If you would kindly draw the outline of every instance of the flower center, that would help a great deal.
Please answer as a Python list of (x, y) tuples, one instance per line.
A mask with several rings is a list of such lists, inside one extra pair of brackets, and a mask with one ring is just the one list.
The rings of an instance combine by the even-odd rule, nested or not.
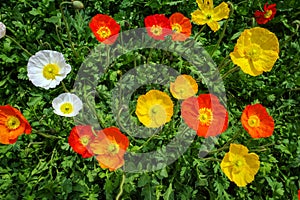
[(256, 44), (253, 44), (249, 46), (250, 47), (246, 49), (245, 52), (245, 53), (250, 60), (254, 60), (258, 59), (261, 54), (261, 50), (260, 46)]
[(213, 115), (211, 109), (207, 108), (201, 108), (199, 111), (199, 116), (198, 118), (201, 124), (202, 125), (210, 126), (208, 125), (210, 125), (212, 120), (213, 120)]
[(259, 116), (253, 115), (249, 117), (248, 121), (248, 125), (251, 127), (259, 127), (260, 123), (260, 119), (257, 117)]
[(74, 109), (72, 104), (68, 102), (64, 103), (60, 106), (60, 109), (63, 114), (68, 114), (72, 113)]
[(181, 33), (182, 29), (182, 26), (177, 23), (176, 23), (172, 25), (172, 30), (176, 33)]
[(119, 151), (119, 145), (113, 143), (108, 146), (108, 151), (112, 154), (117, 154)]
[(151, 115), (156, 115), (161, 113), (165, 111), (164, 110), (162, 106), (158, 105), (155, 105), (151, 107), (150, 110)]
[(265, 14), (264, 13), (264, 18), (270, 18), (272, 14), (272, 10), (267, 10)]
[(152, 26), (150, 31), (155, 35), (158, 36), (162, 34), (162, 27), (157, 25), (154, 25)]
[(209, 14), (207, 16), (206, 14), (206, 19), (209, 20), (213, 17)]
[(52, 63), (45, 65), (43, 69), (43, 76), (48, 80), (54, 80), (56, 76), (60, 75), (59, 74), (60, 69), (58, 65), (56, 64), (50, 64)]
[(99, 28), (97, 32), (97, 34), (99, 34), (101, 38), (104, 38), (105, 39), (109, 37), (110, 35), (111, 37), (111, 32), (109, 28), (105, 26), (103, 26)]
[(90, 138), (89, 136), (84, 136), (80, 138), (80, 141), (83, 146), (87, 146), (89, 142)]
[(6, 125), (8, 128), (8, 129), (12, 130), (16, 129), (20, 126), (21, 122), (20, 121), (17, 117), (13, 116), (9, 116), (8, 121), (7, 119)]
[(235, 166), (238, 167), (242, 166), (243, 164), (244, 163), (240, 160), (238, 160), (235, 162)]
[(149, 111), (149, 115), (153, 125), (158, 126), (160, 126), (166, 122), (167, 114), (166, 116), (166, 111), (163, 106), (159, 105), (152, 105), (154, 106), (150, 107)]

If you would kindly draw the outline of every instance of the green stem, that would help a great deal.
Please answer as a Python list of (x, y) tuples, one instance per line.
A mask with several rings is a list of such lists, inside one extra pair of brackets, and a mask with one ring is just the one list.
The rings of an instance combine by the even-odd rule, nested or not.
[(229, 64), (229, 61), (225, 62), (229, 57), (229, 55), (227, 55), (227, 56), (223, 58), (223, 59), (218, 66), (218, 69), (219, 71), (225, 67)]
[(72, 4), (72, 2), (61, 2), (59, 8), (60, 6), (61, 15), (62, 13), (62, 18), (65, 24), (68, 38), (71, 48), (76, 57), (78, 58), (78, 54), (75, 49), (72, 41), (69, 27), (66, 19), (64, 15), (63, 8), (62, 10), (62, 5), (67, 4)]
[(242, 131), (242, 129), (239, 130), (234, 134), (230, 140), (225, 143), (222, 147), (214, 151), (211, 151), (207, 154), (212, 154), (217, 153), (224, 150), (228, 148), (228, 147), (231, 143), (232, 142), (239, 136)]
[(121, 196), (123, 193), (123, 187), (125, 180), (126, 177), (124, 172), (123, 171), (122, 179), (120, 185), (120, 190), (115, 199), (118, 200), (119, 200)]
[(231, 2), (227, 2), (230, 6), (230, 12), (228, 17), (225, 23), (224, 28), (221, 34), (217, 43), (214, 48), (210, 53), (210, 54), (212, 57), (214, 53), (218, 48), (225, 34), (225, 30), (226, 31), (229, 20), (230, 19), (232, 15), (234, 10), (233, 5)]
[(68, 90), (62, 80), (61, 82), (62, 86), (65, 92), (68, 93), (69, 93), (69, 90)]
[(16, 44), (30, 56), (34, 55), (32, 54), (26, 49), (18, 42), (13, 38), (11, 36), (7, 35), (5, 36), (8, 37), (10, 39)]
[(234, 72), (239, 70), (239, 66), (235, 66), (235, 67), (226, 72), (225, 74), (221, 76), (221, 79), (225, 79), (226, 77)]
[(206, 25), (205, 23), (196, 35), (195, 34), (194, 40), (198, 40), (197, 39), (200, 35), (203, 30), (205, 29)]
[(61, 138), (56, 136), (43, 133), (39, 132), (36, 132), (36, 134), (40, 135), (46, 138), (50, 138), (61, 139)]
[(209, 157), (207, 158), (201, 158), (202, 160), (213, 161), (221, 162), (221, 160), (216, 158)]
[(136, 141), (129, 130), (128, 130), (122, 125), (124, 124), (120, 122), (120, 116), (123, 110), (123, 107), (121, 107), (117, 115), (117, 123), (120, 127), (120, 128), (126, 132), (132, 139), (132, 140)]

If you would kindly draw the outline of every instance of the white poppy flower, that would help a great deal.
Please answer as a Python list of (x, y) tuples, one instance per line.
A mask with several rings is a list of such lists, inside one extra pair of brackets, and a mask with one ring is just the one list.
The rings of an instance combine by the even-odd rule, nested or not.
[(41, 87), (45, 89), (54, 88), (62, 81), (71, 70), (71, 65), (67, 64), (62, 53), (56, 51), (46, 50), (41, 50), (34, 55), (30, 57), (28, 62), (27, 69), (29, 80), (36, 86)]
[(77, 115), (82, 108), (83, 106), (82, 102), (79, 97), (74, 94), (68, 93), (62, 93), (52, 101), (52, 106), (54, 109), (54, 113), (61, 116), (69, 117), (73, 117)]
[(6, 34), (6, 27), (1, 21), (0, 23), (0, 39), (4, 37)]

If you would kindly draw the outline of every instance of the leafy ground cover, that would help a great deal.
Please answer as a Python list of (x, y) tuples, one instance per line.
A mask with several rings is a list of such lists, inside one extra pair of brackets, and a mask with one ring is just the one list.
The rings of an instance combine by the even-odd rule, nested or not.
[[(214, 146), (208, 153), (203, 146), (204, 137), (196, 137), (184, 153), (173, 163), (159, 170), (139, 173), (123, 173), (122, 168), (112, 171), (101, 168), (95, 157), (84, 159), (71, 148), (68, 138), (72, 129), (76, 124), (73, 119), (57, 115), (53, 111), (52, 100), (66, 90), (72, 90), (81, 66), (92, 50), (100, 44), (96, 39), (89, 26), (91, 19), (99, 13), (111, 16), (121, 26), (121, 32), (144, 27), (144, 18), (154, 14), (164, 14), (168, 17), (177, 11), (191, 19), (191, 15), (198, 7), (196, 1), (182, 1), (154, 0), (146, 2), (139, 0), (110, 1), (82, 1), (84, 8), (76, 9), (71, 2), (48, 0), (36, 1), (12, 0), (0, 4), (0, 21), (6, 25), (6, 36), (0, 39), (1, 46), (0, 53), (0, 105), (10, 105), (20, 110), (32, 127), (32, 133), (21, 135), (15, 143), (0, 145), (0, 199), (152, 199), (297, 199), (300, 186), (299, 174), (300, 160), (300, 137), (299, 92), (300, 88), (299, 53), (300, 2), (295, 0), (283, 1), (275, 1), (277, 10), (275, 17), (265, 24), (257, 24), (253, 14), (257, 10), (263, 10), (265, 2), (256, 0), (250, 1), (231, 1), (233, 12), (228, 20), (222, 20), (220, 30), (213, 32), (208, 25), (203, 26), (192, 23), (192, 36), (210, 53), (213, 60), (218, 66), (223, 79), (227, 99), (226, 107), (229, 117), (228, 128), (218, 138), (214, 138)], [(95, 110), (101, 127), (119, 126), (111, 109), (112, 93), (118, 82), (129, 70), (142, 64), (160, 64), (171, 66), (181, 74), (189, 74), (194, 77), (198, 85), (198, 94), (208, 93), (207, 84), (201, 79), (201, 74), (187, 61), (174, 53), (163, 50), (140, 49), (126, 53), (105, 70), (96, 87)], [(279, 57), (271, 70), (255, 77), (245, 73), (234, 65), (228, 55), (233, 51), (238, 39), (243, 31), (253, 27), (262, 27), (274, 33), (279, 41)], [(33, 85), (29, 80), (27, 73), (27, 66), (29, 58), (40, 50), (50, 50), (61, 52), (72, 69), (60, 85), (48, 90)], [(259, 156), (260, 166), (254, 180), (245, 187), (239, 187), (226, 176), (222, 170), (220, 163), (229, 149), (231, 143), (241, 144)], [(144, 153), (155, 150), (171, 141), (179, 129), (179, 123), (184, 121), (180, 116), (180, 103), (172, 97), (174, 104), (174, 119), (165, 125), (155, 137), (134, 139), (126, 129), (126, 119), (121, 118), (122, 123), (120, 129), (131, 140), (127, 151)], [(254, 139), (244, 130), (240, 119), (243, 111), (247, 105), (261, 103), (274, 120), (275, 127), (271, 137)], [(146, 84), (132, 93), (128, 109), (131, 113), (130, 120), (142, 125), (134, 111), (139, 97), (152, 89), (164, 91), (171, 96), (169, 89), (158, 84)], [(218, 6), (223, 1), (215, 0), (213, 5)], [(220, 46), (216, 46), (221, 36)], [(199, 153), (209, 154), (203, 157)], [(105, 51), (105, 44), (101, 50)]]

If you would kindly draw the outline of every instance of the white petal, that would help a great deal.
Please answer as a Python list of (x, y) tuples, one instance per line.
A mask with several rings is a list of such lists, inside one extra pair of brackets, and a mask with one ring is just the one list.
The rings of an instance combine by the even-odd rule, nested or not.
[(0, 39), (4, 37), (6, 34), (6, 27), (1, 21), (0, 23)]

